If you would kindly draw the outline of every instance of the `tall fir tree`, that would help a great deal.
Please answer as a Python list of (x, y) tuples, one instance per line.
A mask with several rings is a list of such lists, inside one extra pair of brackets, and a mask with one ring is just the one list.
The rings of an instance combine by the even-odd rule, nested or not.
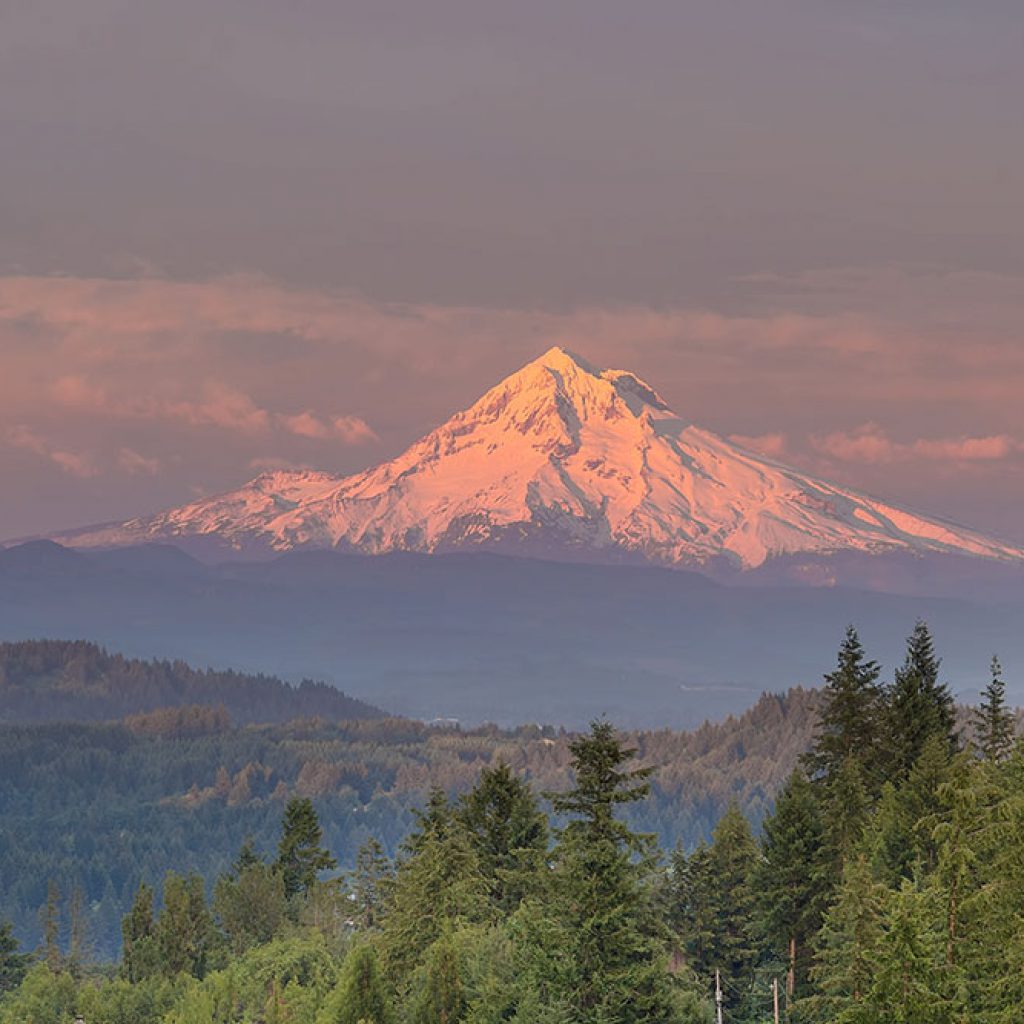
[(887, 782), (884, 786), (873, 816), (864, 837), (863, 848), (867, 855), (875, 878), (889, 887), (897, 888), (903, 879), (913, 877), (918, 855), (914, 824), (904, 791)]
[(998, 658), (993, 656), (991, 663), (990, 679), (982, 694), (982, 700), (971, 719), (978, 747), (986, 759), (995, 763), (1003, 761), (1012, 750), (1015, 734), (1015, 715), (1007, 706), (1005, 696), (1005, 683), (1002, 677), (1002, 669)]
[(903, 666), (897, 670), (894, 682), (888, 693), (887, 732), (888, 755), (886, 759), (890, 778), (903, 779), (921, 755), (929, 737), (940, 737), (952, 755), (958, 744), (956, 729), (954, 698), (948, 686), (940, 681), (941, 660), (936, 656), (932, 636), (926, 623), (919, 620), (907, 641), (907, 651)]
[(851, 757), (844, 761), (823, 795), (822, 803), (825, 828), (826, 872), (830, 872), (829, 889), (839, 882), (848, 860), (860, 842), (869, 815), (870, 803), (863, 777), (864, 770), (859, 758)]
[(570, 743), (575, 785), (569, 792), (550, 794), (555, 810), (571, 819), (558, 833), (553, 855), (552, 907), (557, 919), (555, 933), (565, 964), (561, 990), (554, 999), (573, 1008), (572, 1021), (584, 1024), (613, 1021), (619, 1024), (665, 1024), (678, 1019), (678, 1001), (672, 990), (663, 945), (652, 932), (653, 915), (648, 882), (654, 864), (652, 837), (634, 832), (615, 815), (619, 807), (646, 798), (652, 769), (629, 767), (636, 749), (626, 747), (608, 721), (594, 721), (590, 731)]
[(514, 774), (506, 763), (482, 769), (477, 785), (460, 800), (456, 813), (476, 853), (481, 872), (490, 884), (493, 901), (506, 913), (512, 912), (532, 887), (548, 845), (548, 824), (529, 785)]
[(816, 938), (815, 965), (810, 976), (820, 991), (806, 1002), (822, 1015), (814, 1014), (810, 1018), (854, 1024), (871, 1024), (876, 1019), (869, 1014), (867, 1004), (874, 976), (873, 958), (882, 930), (884, 887), (875, 882), (867, 856), (861, 855), (848, 862), (844, 871), (843, 879)]
[(160, 956), (156, 935), (156, 921), (154, 911), (154, 890), (144, 882), (138, 887), (130, 912), (122, 919), (122, 962), (121, 973), (130, 983), (137, 983), (158, 973)]
[(905, 817), (910, 823), (915, 868), (930, 871), (936, 866), (937, 846), (933, 832), (947, 809), (944, 799), (945, 788), (955, 773), (961, 758), (950, 758), (947, 738), (937, 732), (926, 739), (920, 755), (897, 793), (905, 809)]
[(183, 973), (201, 979), (206, 975), (216, 940), (215, 927), (206, 902), (202, 877), (195, 874), (181, 876), (172, 871), (166, 875), (163, 888), (163, 905), (154, 930), (162, 971), (168, 978)]
[(877, 943), (870, 954), (871, 983), (866, 1000), (870, 1020), (885, 1021), (896, 1024), (966, 1024), (970, 1019), (958, 994), (957, 973), (944, 961), (945, 944), (941, 926), (942, 902), (931, 889), (905, 880), (898, 891), (889, 893), (885, 896), (881, 930)]
[(461, 831), (465, 837), (465, 830), (461, 828), (455, 814), (455, 810), (446, 792), (438, 786), (432, 786), (429, 791), (425, 808), (412, 808), (416, 824), (414, 828), (405, 838), (402, 843), (402, 851), (408, 854), (414, 854), (430, 841), (449, 837), (454, 831)]
[(824, 827), (815, 791), (802, 772), (795, 770), (777, 797), (773, 811), (763, 822), (760, 858), (753, 879), (758, 902), (760, 925), (774, 951), (787, 961), (787, 994), (790, 1000), (805, 993), (812, 952), (811, 943), (821, 923), (826, 893), (823, 871), (826, 852)]
[(714, 897), (714, 880), (710, 866), (711, 848), (702, 840), (688, 856), (680, 844), (672, 854), (669, 896), (670, 903), (666, 915), (670, 926), (681, 941), (689, 963), (700, 977), (707, 978), (714, 969), (712, 952), (716, 933), (716, 901)]
[(321, 872), (335, 868), (338, 863), (322, 845), (322, 828), (310, 798), (294, 797), (287, 803), (282, 822), (282, 833), (278, 848), (278, 856), (275, 864), (283, 879), (285, 895), (288, 900), (298, 896), (307, 896), (315, 884)]
[(861, 769), (861, 779), (870, 793), (881, 786), (881, 759), (879, 755), (883, 738), (884, 692), (878, 681), (880, 670), (876, 662), (868, 659), (856, 629), (851, 625), (847, 630), (838, 654), (836, 668), (825, 676), (818, 730), (813, 747), (803, 760), (809, 775), (827, 788), (836, 778), (847, 761), (853, 758)]
[(731, 802), (714, 831), (706, 865), (711, 877), (707, 887), (711, 894), (714, 925), (714, 938), (707, 953), (709, 957), (708, 970), (720, 969), (734, 992), (742, 993), (750, 986), (753, 968), (758, 957), (757, 911), (753, 881), (760, 855), (749, 824), (736, 802)]
[(490, 913), (487, 882), (480, 870), (478, 859), (466, 833), (458, 823), (447, 799), (440, 790), (431, 793), (426, 810), (417, 813), (419, 827), (404, 845), (393, 878), (387, 881), (381, 940), (384, 968), (391, 982), (402, 991), (427, 949), (451, 926), (486, 919)]

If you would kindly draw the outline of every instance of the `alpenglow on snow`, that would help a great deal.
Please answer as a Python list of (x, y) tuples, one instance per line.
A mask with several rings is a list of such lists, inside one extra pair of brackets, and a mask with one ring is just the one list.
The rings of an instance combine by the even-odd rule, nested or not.
[(393, 460), (345, 478), (308, 470), (267, 472), (237, 490), (144, 518), (71, 532), (52, 539), (76, 547), (105, 547), (161, 542), (237, 555), (287, 551), (308, 546), (375, 554), (398, 551), (438, 552), (484, 548), (600, 560), (626, 556), (665, 566), (698, 568), (718, 564), (751, 570), (780, 555), (902, 551), (965, 555), (1012, 562), (1024, 562), (1024, 550), (938, 519), (926, 517), (795, 470), (679, 418), (650, 386), (628, 371), (599, 369), (557, 346), (508, 377)]

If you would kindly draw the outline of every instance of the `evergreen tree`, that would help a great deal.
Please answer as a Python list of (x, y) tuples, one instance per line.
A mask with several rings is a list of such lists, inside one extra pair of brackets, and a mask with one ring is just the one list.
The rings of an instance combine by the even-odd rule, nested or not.
[(807, 1002), (825, 1011), (824, 1020), (848, 1022), (852, 1024), (871, 1024), (878, 1019), (868, 1014), (867, 1003), (874, 975), (873, 956), (881, 935), (884, 888), (874, 881), (866, 855), (850, 860), (844, 871), (843, 880), (827, 913), (816, 941), (816, 961), (810, 975), (822, 993)]
[(450, 837), (454, 832), (459, 831), (466, 835), (456, 817), (454, 809), (445, 791), (439, 787), (435, 786), (429, 790), (426, 807), (413, 809), (416, 826), (403, 841), (402, 848), (406, 854), (416, 854), (429, 842)]
[(456, 814), (476, 853), (481, 872), (490, 884), (494, 901), (505, 912), (513, 911), (529, 890), (548, 846), (548, 824), (530, 787), (513, 773), (506, 763), (483, 769), (476, 785), (460, 802)]
[(378, 923), (383, 910), (386, 888), (393, 874), (391, 863), (379, 841), (375, 838), (371, 838), (362, 845), (357, 853), (355, 866), (350, 878), (350, 886), (353, 900), (358, 911), (361, 927), (365, 929), (373, 928)]
[(88, 911), (85, 894), (81, 886), (76, 886), (72, 892), (69, 909), (70, 937), (68, 957), (68, 968), (74, 977), (79, 978), (91, 960), (92, 952), (89, 930)]
[(242, 862), (241, 857), (233, 872), (218, 879), (214, 892), (213, 909), (234, 954), (241, 954), (253, 946), (267, 943), (279, 933), (287, 918), (287, 903), (282, 875), (260, 859)]
[(776, 799), (774, 811), (764, 820), (761, 843), (761, 859), (753, 875), (759, 910), (760, 926), (776, 953), (783, 955), (788, 964), (787, 993), (790, 1000), (804, 992), (811, 951), (810, 944), (820, 925), (824, 909), (825, 885), (823, 874), (825, 851), (825, 833), (814, 789), (802, 772), (795, 770)]
[[(1020, 926), (1024, 918), (1024, 746), (1018, 744), (1007, 760), (999, 765), (987, 765), (987, 771), (976, 772), (965, 788), (968, 796), (978, 800), (979, 807), (966, 807), (965, 818), (971, 822), (971, 834), (965, 844), (967, 856), (958, 858), (969, 868), (970, 887), (964, 894), (958, 916), (965, 937), (957, 954), (963, 970), (972, 980), (973, 1007), (977, 1020), (993, 1024), (1017, 1024), (1024, 1001), (1024, 929)], [(954, 827), (946, 835), (940, 834), (940, 872), (945, 873), (947, 860), (946, 846), (955, 835)]]
[(975, 711), (972, 720), (978, 745), (982, 753), (989, 761), (1000, 762), (1008, 756), (1013, 746), (1015, 731), (1015, 717), (1012, 711), (1007, 707), (1005, 697), (1005, 683), (1002, 678), (1002, 671), (999, 659), (993, 656), (991, 664), (991, 678), (982, 695), (982, 702)]
[(843, 873), (846, 863), (860, 841), (869, 812), (869, 805), (861, 763), (858, 758), (850, 757), (843, 762), (824, 795), (823, 806), (823, 816), (825, 824), (825, 843), (827, 863), (830, 867), (829, 888), (837, 884)]
[(488, 885), (480, 871), (476, 855), (464, 830), (457, 826), (446, 799), (442, 802), (435, 793), (426, 811), (419, 815), (420, 829), (406, 845), (405, 855), (399, 859), (393, 881), (387, 885), (387, 900), (382, 925), (382, 949), (386, 971), (392, 981), (403, 988), (427, 949), (452, 925), (484, 919), (489, 914)]
[(317, 1018), (317, 1024), (391, 1024), (393, 1016), (385, 984), (379, 969), (375, 952), (370, 945), (361, 944), (354, 947), (346, 956), (338, 984), (328, 997)]
[(747, 820), (734, 801), (729, 806), (714, 831), (707, 864), (710, 877), (705, 886), (711, 895), (711, 906), (714, 934), (706, 954), (709, 958), (708, 973), (718, 968), (734, 991), (749, 988), (751, 974), (759, 952), (756, 934), (756, 908), (753, 884), (755, 870), (759, 860), (759, 852)]
[(590, 1024), (607, 1021), (635, 1024), (674, 1021), (678, 1012), (661, 948), (651, 929), (653, 917), (647, 883), (653, 864), (651, 837), (631, 831), (614, 813), (618, 807), (647, 797), (651, 769), (627, 767), (637, 751), (625, 747), (609, 723), (597, 720), (588, 734), (577, 738), (570, 744), (576, 786), (567, 793), (551, 794), (555, 810), (572, 818), (559, 832), (553, 855), (552, 897), (557, 920), (556, 935), (565, 961), (564, 990), (554, 998), (573, 1007), (573, 1020)]
[(322, 830), (312, 802), (307, 798), (295, 797), (288, 802), (282, 821), (282, 834), (279, 844), (276, 866), (282, 877), (286, 897), (306, 896), (316, 883), (319, 872), (336, 868), (337, 862), (322, 845)]
[(873, 1020), (885, 1020), (897, 1024), (951, 1024), (969, 1019), (964, 1016), (965, 1008), (956, 996), (957, 985), (954, 973), (944, 959), (944, 944), (940, 922), (941, 908), (929, 889), (922, 890), (909, 881), (904, 881), (900, 889), (886, 897), (880, 936), (869, 956), (872, 982), (865, 1002)]
[(183, 972), (199, 979), (205, 976), (216, 939), (214, 924), (206, 903), (202, 879), (195, 873), (184, 878), (171, 871), (165, 878), (163, 890), (163, 906), (154, 930), (162, 972), (169, 978)]
[(247, 869), (265, 863), (264, 858), (259, 855), (255, 848), (252, 837), (246, 837), (232, 868), (233, 875), (237, 878)]
[(875, 877), (889, 888), (898, 888), (902, 880), (912, 878), (916, 867), (918, 853), (913, 821), (905, 794), (890, 783), (883, 785), (881, 796), (863, 842)]
[(60, 909), (60, 891), (56, 882), (52, 879), (48, 882), (46, 900), (40, 912), (43, 936), (43, 958), (51, 973), (59, 973), (63, 966), (63, 956), (60, 946), (61, 918)]
[(4, 992), (15, 990), (21, 983), (27, 971), (32, 958), (30, 954), (23, 954), (19, 952), (19, 945), (12, 932), (12, 928), (9, 922), (2, 922), (0, 926), (0, 999)]
[(413, 1000), (409, 1024), (457, 1024), (462, 1021), (467, 1009), (467, 998), (460, 974), (459, 961), (455, 946), (450, 937), (442, 936), (429, 950), (423, 974), (422, 985)]
[(670, 906), (666, 916), (669, 923), (681, 940), (689, 963), (700, 977), (707, 978), (713, 971), (713, 950), (717, 926), (715, 917), (717, 909), (714, 893), (714, 880), (710, 865), (711, 848), (702, 840), (688, 857), (680, 845), (673, 853), (671, 863)]
[(929, 737), (939, 736), (952, 754), (957, 746), (954, 699), (948, 687), (939, 681), (940, 661), (935, 654), (933, 641), (927, 625), (919, 620), (908, 640), (904, 665), (896, 671), (895, 681), (888, 694), (888, 759), (891, 777), (895, 779), (905, 777), (921, 755)]
[(819, 728), (813, 748), (805, 757), (804, 762), (812, 778), (820, 781), (826, 788), (835, 780), (845, 763), (852, 758), (860, 766), (862, 779), (870, 792), (881, 783), (879, 750), (883, 734), (884, 693), (878, 682), (880, 670), (876, 662), (868, 660), (856, 630), (849, 625), (838, 654), (836, 669), (825, 676)]
[(933, 832), (948, 809), (942, 796), (959, 767), (960, 759), (950, 759), (947, 738), (939, 734), (933, 734), (926, 739), (918, 760), (913, 765), (897, 796), (905, 807), (904, 815), (910, 826), (915, 864), (927, 871), (934, 870), (937, 858), (937, 846)]
[(137, 891), (130, 912), (122, 919), (122, 974), (129, 982), (136, 983), (159, 972), (159, 949), (156, 937), (156, 925), (154, 913), (154, 891), (143, 882)]

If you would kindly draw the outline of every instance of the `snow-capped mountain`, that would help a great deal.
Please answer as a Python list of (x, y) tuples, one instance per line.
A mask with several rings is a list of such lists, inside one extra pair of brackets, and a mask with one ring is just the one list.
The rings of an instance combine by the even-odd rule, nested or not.
[(76, 547), (106, 547), (153, 542), (220, 545), (237, 551), (286, 551), (302, 547), (337, 548), (374, 554), (402, 550), (433, 552), (470, 547), (500, 547), (596, 558), (634, 557), (666, 566), (756, 568), (775, 556), (899, 552), (967, 555), (1010, 562), (1024, 562), (1022, 549), (817, 479), (754, 453), (678, 417), (651, 387), (627, 371), (597, 369), (564, 349), (552, 348), (391, 461), (348, 478), (307, 471), (266, 473), (238, 490), (148, 517), (53, 538)]

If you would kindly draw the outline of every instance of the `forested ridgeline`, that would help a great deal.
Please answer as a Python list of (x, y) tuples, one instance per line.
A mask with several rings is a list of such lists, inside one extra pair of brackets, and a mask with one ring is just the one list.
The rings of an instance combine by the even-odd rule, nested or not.
[(827, 678), (814, 740), (786, 781), (759, 835), (734, 801), (724, 812), (709, 842), (661, 856), (652, 838), (629, 826), (626, 811), (650, 801), (653, 767), (606, 721), (567, 742), (566, 784), (543, 798), (516, 768), (498, 761), (479, 770), (472, 788), (455, 799), (433, 788), (393, 859), (373, 838), (362, 844), (352, 870), (341, 873), (312, 800), (295, 794), (279, 808), (273, 846), (262, 853), (246, 842), (218, 877), (205, 879), (181, 867), (155, 888), (140, 884), (122, 921), (123, 951), (116, 965), (99, 965), (91, 950), (84, 897), (73, 894), (68, 908), (52, 883), (42, 908), (43, 941), (33, 963), (0, 931), (0, 1024), (69, 1024), (79, 1013), (87, 1024), (271, 1024), (711, 1024), (718, 973), (724, 1021), (750, 1024), (771, 1020), (773, 984), (786, 1021), (822, 1024), (1017, 1024), (1024, 999), (1024, 747), (1015, 737), (997, 663), (965, 744), (925, 626), (918, 625), (894, 682), (885, 685), (851, 629)]
[[(194, 707), (159, 710), (117, 723), (0, 726), (0, 918), (12, 918), (19, 938), (32, 947), (41, 941), (40, 908), (45, 904), (48, 879), (56, 881), (67, 900), (76, 887), (83, 890), (93, 940), (104, 957), (118, 954), (121, 920), (141, 879), (157, 885), (167, 869), (195, 870), (210, 878), (224, 869), (247, 835), (265, 853), (273, 849), (282, 807), (294, 795), (312, 797), (322, 818), (327, 842), (344, 867), (352, 866), (361, 843), (374, 836), (393, 854), (413, 823), (412, 810), (434, 785), (453, 797), (472, 788), (483, 767), (506, 762), (540, 791), (564, 789), (570, 782), (570, 733), (531, 725), (510, 732), (491, 727), (468, 730), (433, 726), (402, 719), (377, 719), (342, 723), (312, 720), (272, 726), (232, 727), (221, 710)], [(771, 805), (772, 797), (810, 741), (814, 729), (816, 693), (796, 689), (786, 696), (765, 696), (745, 714), (686, 733), (667, 730), (629, 734), (643, 764), (655, 767), (650, 798), (625, 810), (635, 828), (655, 833), (665, 848), (706, 838), (731, 799), (736, 799), (756, 824)]]
[(85, 641), (36, 640), (0, 644), (0, 722), (104, 721), (159, 708), (194, 705), (220, 706), (235, 724), (282, 722), (295, 718), (319, 716), (339, 720), (383, 717), (385, 713), (325, 683), (306, 680), (294, 687), (274, 677), (226, 671), (196, 670), (184, 662), (130, 659)]

